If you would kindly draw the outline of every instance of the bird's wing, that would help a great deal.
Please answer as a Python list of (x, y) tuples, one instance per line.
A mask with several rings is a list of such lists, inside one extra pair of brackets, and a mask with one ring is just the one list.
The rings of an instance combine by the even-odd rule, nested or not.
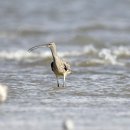
[(52, 71), (54, 71), (53, 68), (53, 63), (52, 61), (51, 66)]
[(71, 70), (70, 65), (66, 62), (64, 62), (64, 68), (67, 72), (67, 70)]

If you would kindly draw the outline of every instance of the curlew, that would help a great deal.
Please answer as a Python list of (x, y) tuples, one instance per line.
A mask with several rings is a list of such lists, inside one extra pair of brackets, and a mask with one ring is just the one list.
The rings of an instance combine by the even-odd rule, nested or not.
[(63, 88), (65, 85), (66, 76), (71, 73), (70, 66), (69, 64), (64, 61), (58, 56), (56, 48), (56, 44), (54, 42), (50, 42), (49, 44), (38, 45), (33, 47), (28, 50), (30, 52), (34, 50), (35, 49), (42, 47), (46, 47), (50, 48), (52, 54), (53, 62), (51, 64), (51, 68), (55, 75), (57, 80), (57, 85), (59, 88), (59, 79), (58, 81), (59, 76), (63, 76), (63, 80), (64, 78), (63, 83)]

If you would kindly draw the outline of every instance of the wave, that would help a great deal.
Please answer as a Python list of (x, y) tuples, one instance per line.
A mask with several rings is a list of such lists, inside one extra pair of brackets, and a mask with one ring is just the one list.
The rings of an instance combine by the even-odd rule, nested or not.
[[(72, 57), (71, 59), (79, 60), (79, 64), (77, 65), (86, 65), (86, 66), (98, 64), (104, 64), (121, 65), (125, 65), (125, 63), (121, 62), (118, 61), (123, 60), (127, 60), (130, 56), (130, 48), (122, 46), (110, 48), (97, 48), (94, 46), (90, 44), (91, 45), (84, 46), (84, 48), (80, 48), (79, 50), (75, 50), (70, 52), (71, 51), (58, 52), (59, 56), (64, 57)], [(50, 51), (39, 52), (28, 53), (27, 51), (23, 50), (19, 50), (15, 51), (1, 51), (0, 54), (0, 60), (6, 60), (27, 61), (35, 60), (44, 58), (47, 59), (49, 58), (47, 57), (51, 57), (51, 55)], [(87, 58), (86, 59), (86, 60), (83, 59)], [(82, 58), (83, 57), (85, 58)]]

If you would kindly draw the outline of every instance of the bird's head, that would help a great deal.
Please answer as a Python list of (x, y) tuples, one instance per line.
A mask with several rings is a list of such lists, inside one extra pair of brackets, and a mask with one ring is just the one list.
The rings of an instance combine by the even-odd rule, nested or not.
[(38, 45), (33, 47), (28, 50), (30, 52), (38, 48), (47, 47), (51, 49), (54, 48), (56, 48), (56, 46), (54, 42), (51, 42), (47, 44)]
[(53, 42), (49, 42), (51, 43), (47, 44), (47, 47), (52, 48), (52, 47), (56, 47), (55, 43)]

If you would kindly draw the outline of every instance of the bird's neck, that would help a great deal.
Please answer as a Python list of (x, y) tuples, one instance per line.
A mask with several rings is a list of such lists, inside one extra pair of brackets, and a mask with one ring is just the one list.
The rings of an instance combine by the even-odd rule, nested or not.
[(56, 48), (51, 48), (51, 49), (53, 60), (56, 60), (58, 56), (57, 53)]

